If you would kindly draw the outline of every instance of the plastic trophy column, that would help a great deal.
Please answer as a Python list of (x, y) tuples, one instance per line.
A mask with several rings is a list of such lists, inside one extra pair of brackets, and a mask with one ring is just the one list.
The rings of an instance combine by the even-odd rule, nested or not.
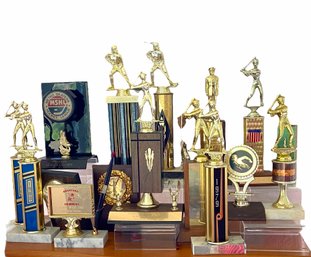
[(206, 237), (206, 241), (212, 244), (222, 244), (228, 242), (229, 239), (228, 234), (228, 204), (227, 197), (228, 193), (227, 186), (227, 171), (226, 166), (223, 161), (224, 152), (209, 152), (208, 154), (210, 158), (205, 166), (206, 174)]
[(173, 133), (173, 95), (168, 88), (163, 88), (167, 90), (161, 90), (162, 88), (158, 88), (158, 91), (154, 94), (155, 100), (156, 119), (159, 120), (162, 111), (165, 116), (165, 118), (167, 122), (167, 124), (163, 124), (168, 126), (169, 130), (169, 137), (167, 141), (167, 143), (164, 150), (164, 168), (165, 170), (174, 168), (174, 164)]
[[(137, 119), (139, 110), (138, 105), (138, 96), (131, 96), (130, 90), (133, 86), (129, 79), (123, 63), (123, 59), (116, 46), (114, 44), (111, 48), (111, 52), (106, 55), (105, 58), (112, 66), (109, 76), (110, 80), (110, 85), (106, 91), (117, 91), (116, 96), (108, 96), (106, 100), (108, 104), (109, 125), (111, 152), (116, 153), (115, 164), (131, 164), (130, 133), (138, 131), (138, 125), (134, 123)], [(126, 86), (125, 88), (122, 81), (118, 81), (118, 88), (115, 84), (114, 77), (117, 73), (123, 78)], [(123, 85), (123, 88), (119, 87)]]
[(109, 124), (110, 136), (110, 140), (111, 152), (116, 152), (116, 164), (131, 164), (131, 158), (130, 137), (130, 133), (138, 131), (138, 124), (134, 122), (137, 120), (139, 107), (138, 106), (138, 96), (110, 96), (106, 99), (108, 106)]
[(23, 222), (23, 214), (22, 199), (21, 184), (21, 180), (20, 175), (21, 177), (20, 162), (20, 157), (14, 156), (12, 157), (11, 158), (12, 169), (13, 179), (14, 194), (15, 206), (15, 223), (18, 224), (22, 224)]
[[(43, 197), (42, 193), (41, 170), (41, 165), (38, 159), (33, 156), (35, 152), (30, 150), (26, 150), (25, 155), (20, 161), (21, 181), (22, 198), (23, 212), (23, 219), (24, 221), (23, 226), (23, 230), (27, 232), (34, 232), (43, 230), (45, 228), (44, 223)], [(28, 157), (26, 153), (31, 153)]]
[(264, 156), (264, 117), (259, 115), (256, 111), (256, 113), (250, 113), (248, 116), (244, 117), (244, 145), (246, 145), (254, 149), (256, 152), (258, 156), (259, 160), (259, 164), (256, 171), (255, 176), (257, 176), (263, 174), (264, 170), (263, 160)]

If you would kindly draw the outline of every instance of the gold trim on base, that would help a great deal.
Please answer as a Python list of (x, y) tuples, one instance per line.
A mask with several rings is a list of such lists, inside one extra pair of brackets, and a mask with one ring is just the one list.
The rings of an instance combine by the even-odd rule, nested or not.
[(137, 204), (138, 207), (143, 208), (154, 208), (158, 206), (160, 204), (153, 198), (152, 193), (143, 193), (141, 198), (139, 202)]

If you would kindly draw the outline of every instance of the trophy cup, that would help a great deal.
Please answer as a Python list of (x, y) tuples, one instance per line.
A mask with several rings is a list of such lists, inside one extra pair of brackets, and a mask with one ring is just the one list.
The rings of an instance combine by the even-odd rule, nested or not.
[[(107, 54), (105, 59), (113, 66), (109, 75), (110, 81), (110, 85), (107, 90), (110, 91), (116, 90), (117, 92), (116, 96), (107, 96), (106, 101), (108, 105), (109, 126), (110, 136), (110, 144), (111, 152), (116, 153), (115, 164), (131, 164), (130, 134), (139, 130), (139, 124), (135, 122), (138, 118), (138, 96), (131, 96), (130, 91), (133, 85), (130, 82), (124, 67), (122, 56), (120, 55), (116, 46), (112, 46), (111, 53)], [(125, 80), (127, 88), (115, 84), (114, 77), (119, 74)], [(122, 80), (117, 83), (122, 85)]]
[[(261, 177), (261, 182), (264, 176), (268, 179), (264, 179), (264, 183), (271, 183), (271, 173), (264, 171), (263, 161), (264, 153), (264, 117), (259, 114), (257, 110), (264, 105), (263, 100), (263, 90), (260, 78), (261, 71), (259, 70), (258, 65), (259, 61), (255, 56), (241, 71), (246, 77), (251, 76), (253, 79), (253, 81), (250, 94), (247, 99), (244, 106), (252, 111), (248, 115), (244, 117), (244, 145), (249, 146), (255, 150), (259, 158), (259, 164), (256, 171), (255, 176), (255, 182), (257, 177)], [(253, 98), (256, 91), (260, 92), (259, 93), (260, 99), (260, 103), (257, 103)], [(252, 69), (247, 70), (247, 68), (250, 64), (254, 65)], [(250, 99), (252, 104), (249, 104)]]
[[(147, 57), (152, 61), (153, 65), (150, 72), (151, 78), (151, 84), (157, 87), (157, 91), (154, 95), (155, 99), (155, 112), (157, 120), (161, 120), (161, 113), (165, 116), (167, 123), (163, 125), (169, 127), (163, 129), (167, 131), (170, 131), (167, 142), (165, 146), (164, 155), (164, 170), (170, 169), (174, 169), (174, 160), (173, 137), (173, 95), (170, 90), (171, 87), (175, 87), (179, 84), (173, 82), (170, 78), (165, 64), (163, 52), (160, 50), (159, 43), (155, 42), (152, 42), (153, 49), (147, 53)], [(155, 78), (154, 73), (159, 69), (169, 82), (169, 86), (156, 86), (155, 82)]]
[[(37, 140), (35, 134), (35, 129), (32, 120), (32, 116), (29, 110), (28, 104), (24, 102), (20, 103), (12, 102), (6, 116), (17, 121), (14, 129), (13, 138), (13, 145), (17, 151), (16, 155), (12, 158), (15, 196), (16, 223), (22, 224), (22, 227), (18, 226), (7, 232), (7, 241), (12, 242), (36, 242), (45, 243), (52, 242), (53, 238), (60, 228), (45, 228), (41, 177), (41, 166), (40, 162), (35, 156), (36, 152), (40, 150), (37, 145)], [(21, 131), (22, 137), (20, 147), (16, 143), (17, 135), (19, 131)], [(29, 134), (31, 134), (31, 141), (29, 135)]]
[[(292, 126), (289, 121), (287, 116), (288, 108), (285, 104), (285, 96), (278, 95), (273, 103), (269, 109), (268, 112), (272, 117), (276, 115), (279, 117), (278, 133), (276, 141), (272, 150), (274, 152), (277, 154), (277, 158), (272, 161), (273, 165), (272, 178), (273, 182), (278, 183), (280, 187), (280, 192), (278, 200), (273, 204), (273, 207), (283, 209), (293, 208), (294, 206), (290, 201), (287, 196), (287, 185), (296, 183), (296, 155), (295, 155), (297, 143), (295, 139), (295, 135), (297, 134), (297, 126)], [(273, 110), (273, 106), (277, 103), (278, 105)]]

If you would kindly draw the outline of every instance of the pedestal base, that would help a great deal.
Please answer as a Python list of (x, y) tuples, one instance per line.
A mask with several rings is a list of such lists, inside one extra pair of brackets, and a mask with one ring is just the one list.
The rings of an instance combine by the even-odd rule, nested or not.
[(305, 217), (304, 211), (301, 205), (297, 204), (294, 204), (294, 207), (290, 209), (279, 209), (272, 206), (272, 203), (263, 203), (264, 207), (265, 207), (266, 217), (267, 220), (303, 220)]
[(225, 244), (218, 245), (210, 244), (207, 242), (205, 237), (191, 237), (192, 253), (193, 255), (197, 255), (218, 254), (245, 254), (245, 246), (244, 241), (241, 236), (230, 236), (229, 238), (229, 242)]
[(60, 229), (57, 227), (46, 227), (46, 229), (45, 230), (31, 233), (28, 233), (23, 231), (23, 227), (20, 225), (16, 225), (15, 227), (10, 230), (6, 233), (6, 241), (9, 242), (13, 242), (34, 243), (52, 243), (54, 238), (59, 232)]
[(93, 236), (92, 231), (83, 231), (83, 233), (81, 236), (73, 238), (67, 238), (63, 236), (63, 231), (60, 232), (54, 239), (54, 247), (57, 248), (104, 248), (106, 241), (107, 243), (108, 237), (108, 231), (104, 230), (100, 230), (99, 232), (98, 230), (98, 235), (94, 235)]

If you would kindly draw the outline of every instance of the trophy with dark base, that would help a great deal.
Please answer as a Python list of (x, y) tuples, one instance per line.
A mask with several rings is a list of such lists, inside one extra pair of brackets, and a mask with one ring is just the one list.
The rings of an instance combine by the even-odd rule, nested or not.
[(42, 91), (44, 122), (45, 141), (46, 157), (42, 158), (42, 169), (47, 170), (53, 170), (78, 172), (81, 177), (81, 182), (86, 183), (91, 182), (91, 171), (90, 167), (92, 163), (97, 162), (97, 157), (91, 154), (91, 139), (88, 88), (87, 82), (61, 82), (59, 83), (42, 83), (41, 87)]
[[(109, 76), (110, 80), (110, 85), (106, 91), (116, 91), (116, 96), (107, 96), (106, 101), (108, 105), (109, 126), (110, 138), (110, 150), (116, 154), (115, 164), (126, 165), (131, 165), (130, 133), (139, 131), (139, 125), (135, 122), (138, 118), (139, 109), (138, 106), (138, 97), (130, 95), (130, 91), (133, 86), (130, 82), (123, 63), (123, 59), (116, 46), (112, 46), (111, 53), (108, 53), (105, 58), (112, 66)], [(115, 82), (115, 75), (120, 75), (125, 81), (126, 86), (122, 85), (122, 81), (118, 81), (118, 86)]]
[[(20, 104), (13, 102), (10, 108), (12, 107), (13, 111), (9, 110), (6, 116), (17, 120), (13, 136), (14, 146), (18, 153), (13, 157), (14, 177), (14, 187), (16, 196), (15, 200), (16, 204), (16, 220), (23, 226), (17, 226), (7, 232), (7, 241), (12, 242), (50, 243), (59, 230), (59, 228), (46, 228), (44, 221), (43, 201), (41, 177), (41, 163), (35, 156), (36, 152), (40, 150), (37, 145), (34, 126), (32, 122), (32, 116), (28, 109), (28, 105), (24, 101)], [(22, 137), (22, 142), (20, 146), (16, 146), (16, 138), (19, 131), (21, 131)], [(29, 135), (29, 134), (31, 134), (31, 141)]]
[[(276, 141), (272, 151), (277, 154), (277, 158), (274, 160), (272, 160), (273, 166), (272, 176), (273, 182), (279, 184), (280, 188), (280, 192), (278, 200), (272, 206), (279, 209), (287, 209), (295, 207), (290, 201), (287, 196), (287, 185), (296, 183), (296, 154), (297, 140), (295, 135), (297, 135), (297, 126), (292, 126), (289, 121), (287, 116), (288, 108), (285, 104), (285, 97), (280, 95), (279, 94), (267, 112), (273, 117), (275, 115), (279, 117), (278, 133)], [(274, 109), (273, 108), (275, 104), (279, 104)]]

